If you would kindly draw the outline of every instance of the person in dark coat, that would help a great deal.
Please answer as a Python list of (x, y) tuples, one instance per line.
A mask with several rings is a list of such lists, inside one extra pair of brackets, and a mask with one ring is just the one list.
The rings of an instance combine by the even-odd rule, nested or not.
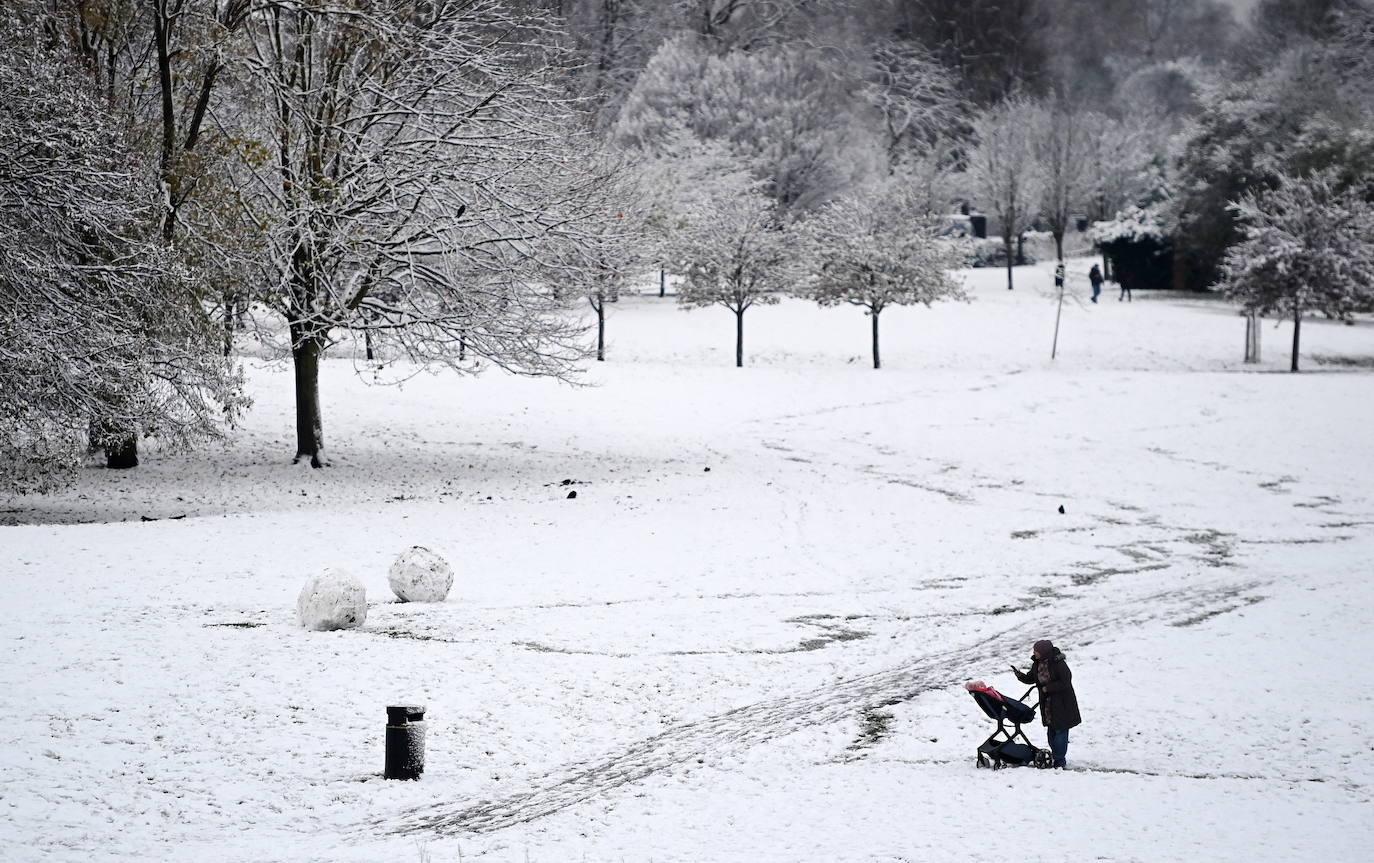
[(1054, 767), (1065, 768), (1069, 730), (1081, 724), (1081, 717), (1072, 681), (1072, 674), (1062, 653), (1048, 640), (1041, 640), (1034, 643), (1031, 667), (1024, 673), (1012, 665), (1013, 672), (1022, 683), (1035, 685), (1038, 690), (1042, 723), (1047, 728), (1047, 739), (1052, 755)]
[(1095, 263), (1089, 271), (1089, 278), (1092, 288), (1091, 302), (1097, 303), (1104, 280), (1101, 270)]

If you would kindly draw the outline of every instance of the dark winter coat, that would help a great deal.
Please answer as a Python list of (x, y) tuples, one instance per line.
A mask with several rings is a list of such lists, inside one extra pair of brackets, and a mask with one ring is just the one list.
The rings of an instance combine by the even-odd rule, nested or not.
[(1095, 264), (1089, 272), (1089, 280), (1095, 287), (1103, 283), (1104, 279), (1100, 270)]
[(1081, 725), (1081, 717), (1072, 681), (1072, 674), (1061, 651), (1056, 649), (1047, 663), (1049, 680), (1042, 682), (1038, 679), (1042, 661), (1033, 659), (1028, 673), (1014, 672), (1022, 683), (1036, 685), (1038, 689), (1042, 724), (1057, 730), (1065, 730)]

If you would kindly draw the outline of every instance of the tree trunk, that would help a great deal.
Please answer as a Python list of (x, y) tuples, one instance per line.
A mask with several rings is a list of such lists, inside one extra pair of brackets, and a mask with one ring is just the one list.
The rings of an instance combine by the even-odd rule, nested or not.
[(374, 353), (370, 329), (364, 329), (365, 345), (365, 359), (369, 361), (374, 361)]
[(604, 361), (605, 357), (604, 341), (605, 325), (604, 298), (593, 305), (597, 315), (598, 328), (597, 335), (597, 361)]
[(1246, 316), (1246, 341), (1244, 363), (1261, 363), (1260, 316), (1254, 312), (1248, 312)]
[(1007, 284), (1008, 290), (1013, 290), (1013, 268), (1014, 260), (1012, 252), (1013, 247), (1010, 236), (1004, 236), (1004, 245), (1006, 256), (1007, 278)]
[(872, 327), (872, 356), (874, 369), (880, 369), (879, 334), (879, 311), (875, 309), (871, 311)]
[(233, 341), (233, 332), (235, 317), (235, 303), (233, 295), (227, 293), (224, 298), (223, 356), (227, 357), (231, 356)]
[(1057, 340), (1061, 322), (1064, 293), (1064, 286), (1062, 281), (1058, 287), (1058, 301), (1054, 334), (1052, 344), (1052, 352), (1051, 359), (1054, 360), (1057, 356)]
[(660, 270), (660, 290), (659, 297), (661, 298), (665, 297), (666, 287), (666, 272), (662, 267)]
[(466, 360), (467, 344), (465, 332), (460, 332), (458, 360), (461, 362)]
[(1061, 228), (1053, 233), (1056, 249), (1057, 260), (1061, 262), (1064, 260), (1063, 243), (1064, 232)]
[(308, 458), (313, 468), (325, 467), (322, 420), (319, 402), (318, 372), (322, 341), (316, 336), (304, 336), (297, 338), (293, 327), (293, 359), (295, 375), (295, 387), (297, 442), (298, 450), (293, 464)]
[(736, 367), (743, 367), (743, 348), (744, 330), (743, 323), (744, 309), (736, 310), (737, 322), (736, 359)]
[(171, 22), (164, 0), (153, 0), (153, 25), (161, 109), (161, 143), (159, 157), (160, 178), (166, 185), (168, 192), (168, 200), (162, 223), (163, 240), (170, 242), (175, 229), (178, 185), (172, 166), (175, 149), (176, 125), (174, 84), (175, 78), (172, 71), (168, 27)]
[(1018, 234), (1016, 240), (1016, 260), (1015, 262), (1017, 266), (1025, 265), (1024, 244), (1024, 234)]
[(1292, 347), (1291, 365), (1290, 372), (1299, 372), (1299, 341), (1301, 318), (1301, 306), (1295, 303), (1294, 316), (1294, 329)]

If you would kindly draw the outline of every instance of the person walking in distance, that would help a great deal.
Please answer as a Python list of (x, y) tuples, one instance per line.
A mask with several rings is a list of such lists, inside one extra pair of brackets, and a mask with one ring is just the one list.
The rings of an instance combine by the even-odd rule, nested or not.
[(1119, 301), (1124, 300), (1133, 302), (1132, 292), (1126, 277), (1119, 277), (1118, 281), (1121, 291), (1119, 297)]
[(1041, 640), (1034, 643), (1032, 662), (1028, 671), (1024, 673), (1012, 665), (1012, 671), (1022, 683), (1035, 685), (1038, 690), (1042, 723), (1046, 728), (1048, 745), (1051, 751), (1054, 768), (1066, 768), (1066, 757), (1069, 738), (1069, 730), (1081, 724), (1081, 717), (1072, 681), (1072, 675), (1063, 653), (1054, 646), (1050, 640)]
[(1101, 271), (1097, 264), (1094, 264), (1089, 272), (1089, 277), (1092, 287), (1092, 294), (1091, 299), (1093, 303), (1097, 303), (1103, 281), (1104, 281)]

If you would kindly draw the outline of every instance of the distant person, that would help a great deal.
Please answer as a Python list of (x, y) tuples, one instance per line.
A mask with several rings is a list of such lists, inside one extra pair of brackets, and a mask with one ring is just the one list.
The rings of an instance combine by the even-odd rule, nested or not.
[(1049, 640), (1041, 640), (1034, 643), (1032, 662), (1028, 671), (1024, 673), (1015, 667), (1011, 667), (1018, 680), (1026, 684), (1034, 684), (1038, 690), (1042, 723), (1047, 728), (1047, 740), (1052, 756), (1053, 767), (1066, 768), (1066, 757), (1069, 738), (1069, 730), (1081, 724), (1081, 718), (1072, 681), (1072, 675), (1064, 656)]
[(1121, 289), (1121, 293), (1119, 297), (1119, 301), (1124, 300), (1133, 301), (1131, 289), (1128, 280), (1124, 277), (1120, 277), (1118, 282)]
[(1062, 262), (1056, 266), (1054, 273), (1054, 284), (1056, 288), (1061, 288), (1064, 286), (1065, 276), (1065, 268)]
[(1092, 287), (1092, 295), (1091, 299), (1093, 303), (1097, 303), (1101, 290), (1101, 286), (1104, 280), (1102, 273), (1097, 264), (1094, 264), (1090, 270), (1089, 277)]

